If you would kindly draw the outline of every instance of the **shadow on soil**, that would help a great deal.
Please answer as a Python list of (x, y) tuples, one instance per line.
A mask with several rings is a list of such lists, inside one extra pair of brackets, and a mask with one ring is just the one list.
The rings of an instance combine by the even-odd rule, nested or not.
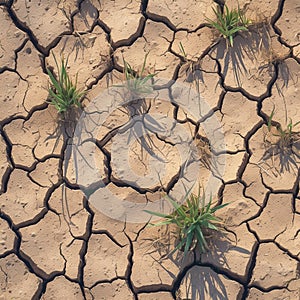
[[(278, 74), (283, 80), (283, 86), (287, 87), (291, 78), (291, 74), (287, 65), (284, 60), (291, 54), (280, 53), (280, 50), (274, 48), (273, 44), (272, 31), (271, 27), (263, 23), (259, 24), (256, 24), (250, 27), (248, 32), (244, 32), (234, 38), (234, 47), (228, 47), (225, 40), (223, 39), (215, 45), (214, 55), (217, 60), (224, 60), (222, 73), (225, 78), (228, 73), (231, 72), (230, 67), (231, 67), (235, 81), (238, 87), (242, 86), (241, 76), (250, 79), (252, 76), (261, 77), (265, 71), (272, 77), (275, 71), (274, 66), (280, 66), (278, 69)], [(250, 74), (248, 68), (244, 62), (246, 56), (254, 65), (257, 60), (261, 66), (259, 66), (257, 74)]]
[[(297, 174), (299, 169), (300, 159), (300, 133), (296, 132), (292, 132), (290, 136), (284, 136), (280, 137), (278, 132), (275, 131), (272, 142), (272, 138), (267, 138), (272, 134), (266, 134), (264, 139), (264, 143), (265, 151), (261, 161), (266, 164), (267, 169), (274, 169), (273, 173), (276, 176), (286, 172), (293, 172)], [(276, 126), (280, 126), (280, 124), (276, 122)], [(274, 137), (276, 138), (274, 142)]]
[[(208, 253), (202, 254), (200, 259), (195, 261), (194, 265), (181, 277), (181, 292), (177, 294), (178, 300), (227, 300), (231, 298), (227, 291), (228, 287), (227, 283), (231, 279), (222, 274), (230, 273), (230, 267), (227, 262), (226, 255), (228, 250), (236, 252), (236, 255), (250, 255), (249, 251), (236, 245), (236, 241), (229, 238), (229, 234), (219, 233), (214, 235), (214, 240), (210, 239), (210, 249)], [(243, 291), (242, 287), (236, 299), (238, 299)]]
[[(201, 255), (198, 254), (196, 249), (191, 252), (184, 257), (182, 251), (177, 251), (173, 254), (169, 255), (176, 245), (176, 232), (165, 229), (160, 232), (161, 238), (154, 240), (148, 240), (147, 243), (151, 245), (146, 254), (151, 255), (157, 251), (161, 258), (158, 262), (164, 268), (163, 263), (169, 260), (179, 267), (179, 274), (170, 274), (175, 281), (173, 286), (176, 291), (176, 300), (227, 300), (231, 298), (227, 290), (229, 286), (230, 278), (223, 274), (230, 276), (230, 267), (226, 258), (226, 254), (229, 250), (237, 255), (248, 255), (252, 254), (248, 250), (238, 246), (235, 239), (231, 233), (216, 233), (213, 238), (208, 236), (209, 252)], [(240, 289), (237, 300), (243, 292), (243, 288)], [(232, 281), (233, 285), (236, 282)]]

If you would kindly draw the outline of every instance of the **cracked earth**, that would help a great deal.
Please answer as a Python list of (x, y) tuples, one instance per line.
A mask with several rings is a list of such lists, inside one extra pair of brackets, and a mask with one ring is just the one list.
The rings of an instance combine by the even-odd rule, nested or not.
[[(300, 70), (300, 3), (296, 0), (239, 0), (240, 7), (247, 7), (247, 16), (253, 20), (250, 31), (236, 36), (233, 48), (227, 48), (223, 39), (216, 39), (215, 33), (205, 25), (206, 17), (214, 18), (212, 8), (223, 1), (202, 0), (171, 1), (143, 0), (77, 0), (1, 0), (0, 5), (0, 86), (2, 91), (0, 97), (0, 299), (116, 299), (163, 300), (172, 299), (287, 299), (300, 300), (300, 205), (299, 176), (300, 144), (299, 139), (295, 141), (290, 152), (283, 156), (272, 141), (275, 137), (268, 132), (267, 120), (275, 106), (274, 124), (285, 126), (290, 117), (295, 123), (300, 120), (299, 82)], [(146, 111), (165, 115), (192, 133), (201, 154), (200, 183), (205, 182), (210, 170), (210, 152), (200, 124), (204, 119), (216, 118), (223, 128), (225, 151), (216, 154), (227, 160), (223, 176), (214, 175), (214, 185), (220, 203), (230, 203), (217, 214), (225, 220), (226, 234), (210, 237), (211, 251), (205, 254), (190, 253), (185, 259), (178, 253), (171, 256), (167, 255), (174, 244), (174, 237), (167, 228), (147, 227), (147, 222), (135, 223), (106, 215), (88, 200), (76, 180), (76, 172), (69, 149), (73, 137), (72, 125), (59, 122), (54, 107), (46, 103), (49, 83), (46, 68), (56, 69), (52, 54), (58, 57), (63, 54), (68, 57), (69, 74), (73, 77), (78, 73), (78, 85), (87, 89), (83, 110), (108, 87), (120, 83), (123, 78), (123, 56), (136, 71), (141, 68), (145, 54), (149, 53), (146, 68), (169, 82), (156, 88), (166, 90), (175, 100), (178, 93), (174, 88), (174, 82), (198, 91), (212, 109), (199, 121), (184, 110), (185, 106), (152, 99), (145, 101)], [(160, 185), (128, 180), (125, 170), (121, 170), (124, 149), (118, 149), (119, 128), (128, 124), (128, 111), (119, 109), (111, 113), (93, 140), (97, 165), (101, 179), (110, 192), (132, 203), (155, 203), (162, 193), (180, 193), (179, 184), (180, 165), (175, 143), (159, 132), (149, 137), (158, 153), (168, 159), (167, 170), (160, 179)], [(142, 153), (140, 144), (132, 144), (128, 160), (139, 179), (152, 172), (147, 167), (149, 154)], [(228, 7), (235, 7), (236, 1), (227, 0)], [(186, 57), (180, 52), (180, 42), (185, 49)], [(118, 210), (118, 203), (112, 210)]]

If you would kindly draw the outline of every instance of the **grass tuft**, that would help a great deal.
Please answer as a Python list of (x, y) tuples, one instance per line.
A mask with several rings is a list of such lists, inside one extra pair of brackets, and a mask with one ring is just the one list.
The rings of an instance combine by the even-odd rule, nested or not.
[(287, 148), (291, 148), (294, 143), (294, 140), (297, 135), (297, 140), (298, 138), (298, 132), (294, 130), (296, 126), (300, 124), (300, 121), (293, 123), (292, 119), (290, 117), (288, 124), (287, 123), (285, 130), (279, 123), (276, 127), (276, 129), (277, 133), (273, 133), (271, 129), (272, 127), (272, 122), (275, 112), (275, 107), (274, 107), (268, 119), (267, 125), (268, 129), (268, 131), (272, 133), (273, 135), (274, 136), (279, 138), (278, 144), (280, 149), (283, 150)]
[(157, 223), (151, 223), (150, 226), (160, 226), (172, 224), (176, 225), (179, 231), (179, 241), (175, 248), (171, 253), (174, 253), (176, 250), (183, 249), (185, 255), (195, 247), (198, 247), (200, 253), (204, 253), (208, 248), (206, 237), (206, 232), (211, 230), (216, 231), (220, 231), (221, 229), (222, 220), (215, 216), (214, 213), (218, 210), (228, 205), (228, 203), (212, 207), (212, 196), (207, 204), (205, 202), (205, 194), (200, 195), (200, 187), (197, 195), (190, 193), (190, 189), (186, 194), (184, 198), (184, 204), (180, 205), (175, 201), (168, 197), (167, 198), (172, 205), (174, 209), (173, 213), (169, 214), (162, 214), (162, 213), (145, 210), (149, 214), (163, 218), (165, 219)]
[(47, 72), (50, 79), (51, 85), (48, 90), (49, 92), (49, 97), (48, 101), (52, 106), (53, 104), (59, 113), (63, 113), (67, 112), (70, 108), (74, 106), (81, 107), (80, 101), (85, 94), (85, 91), (79, 90), (77, 88), (77, 74), (76, 76), (75, 83), (73, 83), (67, 71), (68, 60), (67, 58), (66, 62), (62, 56), (60, 66), (58, 63), (56, 58), (54, 54), (53, 55), (56, 66), (58, 75), (56, 77), (47, 67)]
[(216, 21), (207, 18), (208, 24), (209, 27), (214, 28), (228, 41), (230, 46), (233, 47), (233, 42), (234, 36), (238, 33), (242, 31), (248, 31), (248, 27), (251, 23), (251, 21), (245, 17), (244, 12), (240, 8), (236, 9), (229, 10), (228, 6), (224, 4), (224, 9), (222, 12), (220, 7), (218, 6), (217, 10), (213, 8), (216, 17)]
[(122, 85), (117, 85), (117, 87), (124, 87), (130, 93), (133, 98), (139, 98), (152, 93), (153, 91), (153, 83), (152, 79), (157, 75), (157, 73), (153, 73), (145, 75), (146, 61), (149, 53), (147, 54), (146, 54), (144, 59), (141, 71), (136, 72), (127, 61), (123, 58), (125, 83)]

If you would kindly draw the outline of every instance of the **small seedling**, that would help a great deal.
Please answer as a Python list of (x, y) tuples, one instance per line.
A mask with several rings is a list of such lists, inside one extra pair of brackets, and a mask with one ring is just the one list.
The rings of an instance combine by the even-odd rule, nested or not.
[[(278, 144), (280, 149), (290, 148), (293, 145), (295, 136), (299, 133), (295, 131), (294, 130), (295, 127), (300, 124), (300, 121), (299, 121), (295, 123), (292, 122), (292, 119), (289, 119), (289, 123), (287, 125), (286, 129), (283, 129), (281, 125), (279, 123), (276, 127), (277, 133), (272, 133), (274, 136), (279, 138), (279, 140)], [(275, 111), (275, 107), (274, 107), (268, 119), (268, 123), (267, 124), (269, 132), (273, 132), (271, 130), (272, 126), (272, 122)]]
[(187, 55), (182, 43), (180, 41), (179, 45), (179, 49), (183, 56), (184, 60), (184, 62), (187, 62), (188, 60)]
[(207, 204), (205, 202), (205, 194), (200, 195), (200, 187), (197, 195), (190, 193), (190, 189), (186, 194), (184, 198), (185, 204), (180, 205), (169, 197), (167, 197), (168, 200), (174, 208), (174, 212), (170, 214), (162, 214), (162, 213), (145, 210), (147, 213), (164, 218), (164, 220), (150, 225), (153, 226), (158, 226), (174, 224), (178, 227), (179, 235), (179, 241), (172, 253), (179, 249), (184, 249), (184, 255), (195, 247), (199, 248), (200, 253), (204, 253), (209, 248), (206, 239), (206, 234), (208, 230), (221, 231), (222, 220), (213, 215), (215, 212), (228, 204), (228, 203), (212, 207), (212, 196)]
[(192, 76), (193, 78), (193, 74), (198, 67), (197, 65), (197, 61), (195, 61), (191, 59), (189, 59), (185, 50), (182, 43), (180, 41), (179, 45), (179, 49), (182, 57), (184, 67), (183, 69), (188, 76)]
[(57, 75), (57, 79), (54, 74), (47, 68), (47, 72), (49, 76), (51, 83), (51, 87), (48, 89), (49, 93), (49, 98), (48, 102), (53, 105), (54, 105), (58, 112), (59, 113), (63, 113), (67, 112), (70, 108), (74, 106), (81, 107), (81, 103), (80, 102), (81, 98), (85, 95), (85, 91), (79, 90), (77, 88), (77, 74), (76, 76), (75, 83), (73, 83), (67, 71), (68, 60), (67, 58), (66, 62), (62, 56), (61, 61), (60, 67), (55, 56), (53, 55), (55, 63), (57, 68), (57, 72), (58, 76)]
[(201, 104), (200, 93), (200, 83), (202, 75), (201, 74), (202, 71), (200, 66), (201, 64), (199, 60), (197, 60), (189, 59), (185, 50), (182, 43), (180, 41), (179, 45), (179, 49), (182, 55), (183, 64), (179, 74), (180, 74), (180, 76), (185, 73), (187, 82), (194, 84), (197, 92), (197, 96), (199, 105), (199, 111), (201, 111), (200, 102)]
[(125, 87), (130, 93), (133, 98), (137, 98), (142, 97), (145, 95), (150, 94), (153, 92), (153, 84), (152, 80), (157, 74), (158, 73), (154, 73), (146, 75), (144, 74), (145, 72), (146, 62), (148, 54), (146, 54), (144, 60), (141, 71), (140, 72), (136, 72), (127, 61), (123, 58), (125, 83), (122, 85), (117, 85), (117, 87)]
[(231, 10), (230, 11), (227, 5), (224, 5), (224, 11), (221, 11), (221, 8), (218, 6), (217, 10), (213, 8), (213, 10), (217, 19), (216, 21), (207, 18), (208, 24), (209, 27), (214, 28), (227, 40), (228, 40), (231, 47), (233, 46), (233, 42), (234, 36), (238, 33), (242, 31), (248, 31), (248, 27), (251, 23), (251, 21), (245, 17), (244, 13), (240, 8)]

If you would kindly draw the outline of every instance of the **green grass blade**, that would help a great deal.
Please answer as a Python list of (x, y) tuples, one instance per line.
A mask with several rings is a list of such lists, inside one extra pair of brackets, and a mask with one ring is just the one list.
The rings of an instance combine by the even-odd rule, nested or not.
[(47, 72), (51, 82), (57, 92), (60, 93), (62, 92), (62, 89), (58, 82), (55, 78), (51, 71), (47, 68)]
[(165, 220), (167, 221), (163, 221), (156, 223), (150, 223), (148, 224), (152, 227), (157, 227), (171, 224), (172, 223), (174, 222), (171, 220)]
[(168, 199), (175, 209), (177, 213), (178, 212), (181, 217), (185, 218), (186, 216), (185, 212), (184, 211), (180, 205), (176, 202), (170, 198), (168, 196)]
[(213, 229), (211, 230), (219, 231), (219, 228), (217, 227), (213, 224), (208, 222), (206, 226), (206, 228)]
[(270, 132), (272, 124), (272, 120), (275, 113), (275, 106), (273, 106), (273, 109), (268, 119), (267, 128), (268, 126), (268, 131)]
[(169, 215), (157, 212), (155, 212), (147, 210), (143, 210), (143, 211), (152, 215), (154, 215), (160, 217), (165, 218), (169, 217)]
[(223, 204), (222, 204), (212, 208), (211, 211), (211, 213), (213, 213), (220, 209), (224, 208), (225, 207), (231, 203), (225, 203)]
[(181, 42), (179, 44), (179, 48), (185, 58), (187, 58), (187, 55), (183, 46)]
[(188, 251), (189, 250), (193, 240), (194, 233), (193, 231), (188, 234), (187, 235), (185, 246), (184, 250), (184, 254), (186, 255)]
[(294, 125), (293, 123), (293, 127), (295, 127), (300, 124), (300, 121), (296, 122)]
[(141, 76), (143, 76), (145, 70), (146, 62), (147, 58), (149, 54), (149, 52), (145, 55), (143, 64), (141, 72)]
[(196, 227), (196, 232), (198, 244), (203, 252), (208, 248), (207, 245), (207, 243), (200, 228), (198, 227)]

